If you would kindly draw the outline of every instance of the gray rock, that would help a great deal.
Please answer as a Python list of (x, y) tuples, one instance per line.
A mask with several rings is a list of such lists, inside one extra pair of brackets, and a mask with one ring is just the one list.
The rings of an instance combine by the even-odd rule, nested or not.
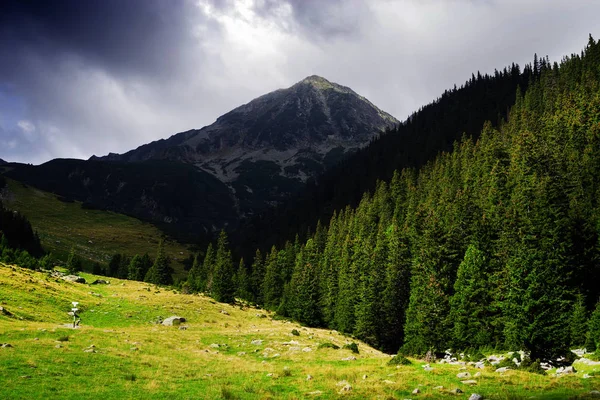
[(12, 348), (13, 346), (9, 343), (3, 343), (0, 347), (5, 348)]
[(388, 384), (395, 384), (396, 382), (389, 380), (383, 380), (383, 383)]
[(83, 277), (75, 275), (64, 275), (66, 276), (62, 276), (62, 279), (66, 281), (85, 284), (86, 282), (86, 281)]
[(357, 359), (357, 358), (353, 356), (350, 356), (348, 357), (340, 359), (343, 361), (353, 361)]
[(309, 392), (308, 391), (307, 395), (315, 396), (318, 396), (322, 394), (323, 392), (318, 390), (317, 391)]
[(479, 394), (475, 393), (473, 393), (469, 398), (469, 400), (483, 400), (483, 396)]
[(183, 317), (176, 316), (172, 316), (167, 318), (162, 321), (162, 325), (167, 326), (172, 326), (176, 325), (177, 326), (184, 322), (186, 322), (186, 319)]
[(306, 380), (308, 381), (313, 379), (312, 375), (308, 374)]
[(220, 346), (219, 344), (213, 343), (209, 346), (212, 348), (219, 348)]
[(495, 372), (500, 373), (504, 373), (509, 370), (511, 369), (508, 367), (502, 367), (497, 369), (496, 368)]
[(432, 388), (434, 389), (432, 390), (441, 390), (445, 387), (441, 386), (437, 386)]
[(412, 392), (412, 394), (419, 394), (421, 392), (419, 388), (415, 388)]
[(312, 352), (312, 348), (308, 347), (306, 347), (302, 349), (302, 352)]
[(589, 392), (589, 396), (590, 395), (593, 397), (600, 397), (600, 391), (597, 390), (593, 390)]
[(221, 310), (220, 313), (224, 315), (229, 315), (229, 313), (225, 310)]
[(480, 377), (481, 376), (481, 372), (478, 372), (474, 374), (474, 377)]
[(468, 372), (461, 372), (456, 375), (456, 377), (460, 379), (469, 378), (471, 377), (471, 374)]
[(582, 378), (584, 379), (588, 379), (592, 377), (588, 374), (584, 374)]
[(561, 367), (557, 369), (556, 374), (557, 375), (563, 375), (572, 374), (576, 372), (576, 371), (573, 366), (569, 366), (565, 367)]
[(349, 384), (346, 385), (340, 389), (340, 393), (343, 393), (352, 391), (352, 386)]
[(256, 340), (252, 340), (251, 343), (253, 345), (262, 345), (263, 341), (264, 340), (257, 339)]
[(454, 388), (456, 389), (451, 390), (451, 393), (456, 394), (460, 394), (464, 392), (459, 388)]
[(475, 380), (465, 380), (463, 381), (460, 382), (467, 385), (476, 385), (477, 383), (477, 381)]
[(97, 279), (91, 283), (93, 285), (104, 284), (108, 284), (111, 283), (107, 280), (101, 279)]

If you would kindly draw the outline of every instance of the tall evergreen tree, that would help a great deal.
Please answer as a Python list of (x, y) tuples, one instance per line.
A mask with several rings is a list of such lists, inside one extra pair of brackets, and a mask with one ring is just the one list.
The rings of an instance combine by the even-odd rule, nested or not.
[(233, 280), (234, 272), (232, 257), (226, 233), (221, 230), (218, 241), (215, 263), (213, 273), (212, 295), (215, 300), (225, 303), (235, 303), (235, 291), (236, 291)]
[(153, 264), (146, 274), (144, 281), (150, 283), (158, 285), (169, 285), (173, 283), (172, 274), (172, 269), (170, 266), (170, 261), (168, 257), (164, 253), (164, 241), (161, 239), (158, 246), (157, 255)]

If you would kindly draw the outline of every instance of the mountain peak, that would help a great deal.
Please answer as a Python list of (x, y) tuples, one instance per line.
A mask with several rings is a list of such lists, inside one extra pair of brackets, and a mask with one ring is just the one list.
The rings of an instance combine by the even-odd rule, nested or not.
[(303, 79), (302, 81), (298, 82), (298, 85), (310, 85), (318, 89), (339, 89), (343, 87), (335, 83), (333, 83), (322, 77), (317, 75), (312, 75)]

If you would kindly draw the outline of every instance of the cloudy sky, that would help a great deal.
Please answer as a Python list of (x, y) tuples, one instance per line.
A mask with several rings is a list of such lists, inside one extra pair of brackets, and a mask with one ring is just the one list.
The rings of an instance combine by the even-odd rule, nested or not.
[(0, 2), (0, 159), (38, 164), (57, 157), (83, 158), (128, 150), (139, 145), (182, 131), (211, 124), (221, 114), (258, 96), (278, 88), (287, 87), (313, 73), (352, 88), (400, 120), (447, 89), (465, 82), (474, 71), (490, 72), (509, 64), (531, 62), (534, 53), (550, 56), (551, 61), (559, 61), (562, 56), (581, 51), (590, 35), (600, 38), (600, 2), (585, 0), (278, 0), (66, 0), (50, 1), (4, 0)]

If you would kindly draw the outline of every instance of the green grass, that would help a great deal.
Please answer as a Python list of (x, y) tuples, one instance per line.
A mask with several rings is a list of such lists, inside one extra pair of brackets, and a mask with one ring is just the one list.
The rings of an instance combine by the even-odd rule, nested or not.
[[(434, 371), (422, 371), (423, 361), (411, 359), (412, 365), (388, 366), (390, 357), (358, 341), (360, 352), (354, 361), (341, 361), (354, 353), (347, 349), (320, 348), (319, 343), (331, 343), (342, 348), (350, 339), (334, 331), (302, 327), (291, 322), (258, 317), (269, 312), (252, 308), (219, 304), (201, 295), (185, 295), (142, 283), (112, 279), (110, 285), (91, 285), (70, 283), (46, 274), (0, 264), (0, 304), (14, 316), (0, 316), (0, 343), (9, 343), (14, 347), (0, 348), (0, 399), (33, 398), (58, 399), (183, 399), (190, 398), (213, 399), (297, 399), (314, 397), (325, 398), (382, 399), (427, 398), (468, 399), (471, 393), (480, 393), (488, 399), (513, 399), (522, 398), (557, 399), (577, 398), (600, 388), (600, 378), (582, 379), (582, 373), (593, 371), (594, 366), (574, 375), (559, 378), (518, 371), (497, 374), (491, 366), (483, 370), (475, 387), (466, 386), (456, 377), (460, 366), (433, 364)], [(164, 318), (172, 315), (187, 317), (184, 329), (153, 324), (159, 316)], [(79, 301), (82, 322), (79, 329), (69, 329), (71, 301)], [(352, 391), (340, 394), (342, 380), (352, 385)], [(461, 388), (465, 393), (457, 395), (449, 394), (453, 388)], [(417, 386), (422, 392), (417, 395), (410, 394)], [(97, 277), (83, 274), (89, 282)], [(292, 335), (292, 329), (299, 330), (300, 336)], [(263, 340), (260, 345), (252, 344), (255, 339)], [(471, 374), (479, 371), (469, 367)]]
[[(92, 262), (107, 264), (113, 254), (120, 253), (130, 256), (147, 253), (153, 258), (156, 252), (159, 240), (163, 234), (158, 228), (134, 218), (108, 211), (83, 209), (80, 202), (63, 202), (54, 195), (28, 186), (8, 178), (5, 204), (10, 208), (18, 211), (27, 217), (39, 235), (44, 248), (59, 259), (66, 261), (70, 248), (74, 247), (77, 255), (83, 258), (88, 266)], [(181, 275), (183, 268), (181, 262), (191, 253), (185, 246), (172, 240), (165, 240), (165, 250), (172, 260), (177, 274)]]

